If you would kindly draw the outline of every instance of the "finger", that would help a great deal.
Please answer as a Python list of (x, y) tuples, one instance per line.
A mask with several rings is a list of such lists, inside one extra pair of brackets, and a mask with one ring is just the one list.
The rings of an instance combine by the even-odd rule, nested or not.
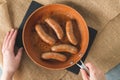
[(86, 66), (88, 67), (90, 74), (90, 76), (93, 76), (97, 74), (98, 72), (97, 68), (91, 63), (87, 63)]
[(2, 49), (2, 53), (4, 49), (5, 49), (6, 41), (8, 37), (10, 32), (7, 32), (7, 33), (3, 41)]
[(17, 34), (17, 30), (16, 29), (11, 37), (10, 41), (9, 42), (9, 48), (12, 50), (14, 50), (14, 47), (16, 39)]
[(18, 52), (15, 58), (16, 58), (16, 60), (20, 62), (22, 54), (23, 48), (21, 47), (18, 51)]
[(85, 70), (81, 69), (81, 71), (80, 69), (83, 80), (89, 80), (89, 77)]
[(96, 67), (91, 63), (86, 63), (85, 65), (87, 66), (90, 71), (90, 72), (96, 70)]
[(14, 32), (14, 29), (12, 29), (9, 34), (8, 39), (7, 37), (5, 47), (8, 47), (9, 46), (9, 42)]

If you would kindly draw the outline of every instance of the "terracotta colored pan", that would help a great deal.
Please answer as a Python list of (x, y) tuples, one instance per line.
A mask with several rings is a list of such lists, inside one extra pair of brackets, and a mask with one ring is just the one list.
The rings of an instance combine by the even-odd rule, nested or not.
[[(48, 69), (52, 69), (56, 70), (63, 69), (67, 68), (77, 63), (82, 58), (85, 53), (88, 46), (89, 36), (88, 29), (85, 20), (83, 18), (77, 11), (70, 7), (62, 4), (50, 4), (52, 5), (47, 5), (40, 8), (39, 8), (32, 13), (27, 20), (24, 26), (22, 38), (24, 47), (27, 54), (33, 62), (37, 64), (39, 66), (41, 66)], [(46, 52), (51, 51), (51, 47), (53, 46), (46, 43), (42, 40), (41, 39), (38, 35), (35, 30), (35, 25), (37, 24), (41, 24), (43, 28), (47, 33), (48, 34), (53, 37), (56, 41), (56, 43), (54, 45), (63, 44), (68, 44), (72, 45), (68, 40), (68, 38), (66, 36), (66, 32), (65, 28), (66, 22), (69, 20), (71, 20), (73, 24), (74, 29), (74, 33), (78, 41), (78, 45), (73, 45), (74, 46), (80, 51), (76, 54), (72, 55), (66, 54), (67, 58), (68, 58), (67, 61), (63, 62), (56, 61), (52, 60), (46, 61), (48, 60), (43, 60), (41, 57), (42, 53)], [(57, 37), (54, 31), (54, 30), (49, 27), (48, 28), (48, 24), (46, 24), (45, 19), (50, 17), (59, 23), (62, 28), (64, 33), (64, 36), (60, 41)]]

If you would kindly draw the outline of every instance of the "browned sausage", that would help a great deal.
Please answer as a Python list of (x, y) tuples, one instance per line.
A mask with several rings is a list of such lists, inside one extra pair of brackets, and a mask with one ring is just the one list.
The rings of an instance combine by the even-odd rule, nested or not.
[(75, 37), (73, 30), (72, 22), (70, 20), (66, 22), (66, 34), (68, 38), (68, 39), (73, 45), (77, 45), (78, 42), (76, 38)]
[(35, 29), (38, 34), (43, 41), (51, 45), (52, 45), (56, 42), (54, 38), (51, 37), (46, 33), (45, 32), (42, 28), (40, 24), (36, 24), (38, 25), (35, 25)]
[(58, 39), (62, 39), (64, 35), (63, 31), (60, 25), (54, 20), (50, 18), (46, 18), (48, 19), (45, 19), (45, 22), (55, 31), (58, 38)]
[(62, 44), (54, 46), (50, 49), (53, 51), (58, 52), (68, 52), (72, 54), (76, 54), (78, 52), (77, 48), (71, 45), (67, 44)]
[(67, 60), (67, 57), (64, 55), (59, 53), (53, 52), (45, 52), (47, 53), (43, 53), (41, 57), (46, 60), (53, 59), (63, 62)]

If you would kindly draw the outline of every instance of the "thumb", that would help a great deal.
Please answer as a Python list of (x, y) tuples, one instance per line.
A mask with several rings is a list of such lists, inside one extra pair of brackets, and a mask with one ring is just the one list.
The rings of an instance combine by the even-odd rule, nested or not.
[(18, 51), (17, 56), (16, 54), (16, 58), (19, 62), (21, 59), (23, 48), (21, 47)]
[(88, 77), (89, 77), (85, 70), (84, 69), (80, 69), (80, 70), (83, 80), (89, 80)]

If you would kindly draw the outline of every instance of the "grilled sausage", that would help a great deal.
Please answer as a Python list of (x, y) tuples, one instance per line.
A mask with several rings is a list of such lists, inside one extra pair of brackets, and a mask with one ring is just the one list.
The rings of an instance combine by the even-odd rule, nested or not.
[(40, 24), (37, 24), (35, 27), (35, 29), (38, 34), (43, 41), (51, 45), (52, 45), (56, 42), (54, 38), (51, 37), (46, 33), (45, 32), (42, 28)]
[(75, 37), (73, 29), (72, 22), (70, 20), (66, 22), (66, 33), (67, 37), (71, 44), (72, 43), (73, 45), (77, 45), (78, 42), (76, 38)]
[(48, 19), (45, 19), (45, 21), (55, 32), (58, 38), (58, 39), (62, 39), (64, 35), (64, 33), (60, 25), (54, 20), (50, 18), (46, 18)]
[(77, 48), (71, 45), (67, 44), (59, 44), (61, 45), (54, 46), (50, 49), (53, 51), (58, 52), (68, 52), (72, 54), (76, 54), (78, 52)]
[(48, 59), (53, 59), (63, 62), (67, 60), (67, 57), (64, 55), (59, 53), (53, 52), (45, 52), (47, 53), (43, 53), (41, 57), (43, 58), (41, 59), (50, 60)]

